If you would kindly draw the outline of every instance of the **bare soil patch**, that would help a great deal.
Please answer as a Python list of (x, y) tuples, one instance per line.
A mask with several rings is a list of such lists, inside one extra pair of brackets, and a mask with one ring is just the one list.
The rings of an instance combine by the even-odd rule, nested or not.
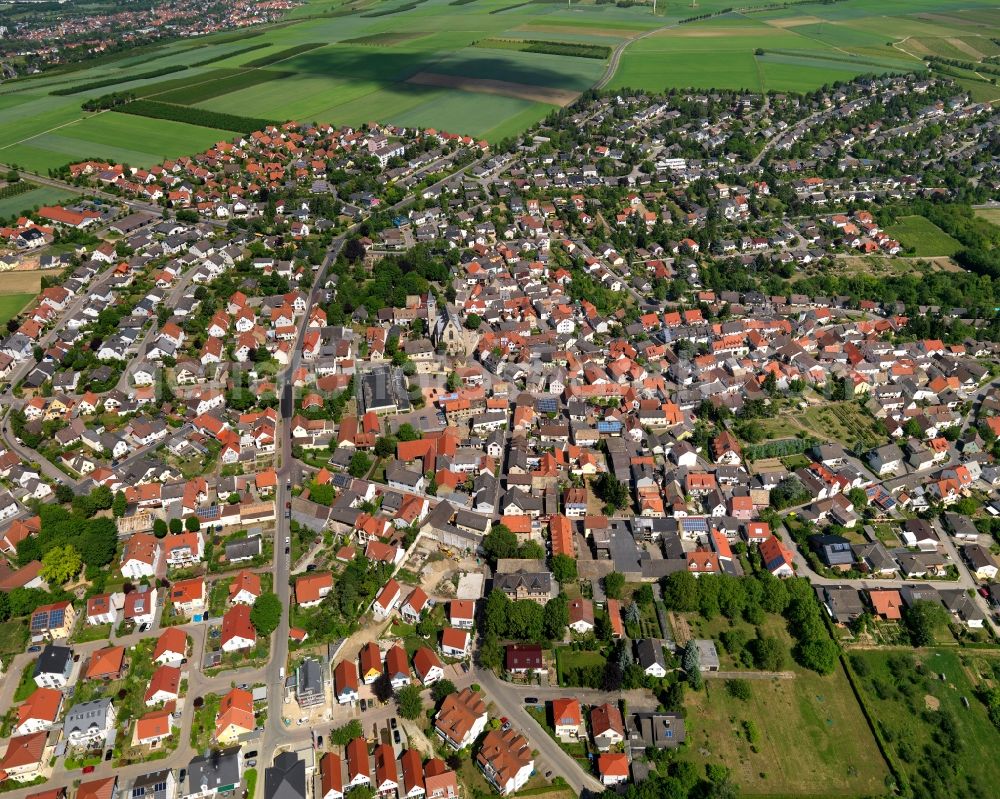
[(13, 270), (0, 273), (0, 294), (36, 293), (40, 291), (40, 283), (43, 272), (35, 270)]
[(816, 24), (820, 24), (830, 21), (814, 16), (802, 16), (800, 17), (775, 19), (767, 21), (767, 24), (780, 28), (791, 28), (805, 25)]
[(580, 95), (576, 92), (566, 90), (498, 80), (473, 78), (429, 72), (420, 72), (410, 77), (406, 82), (414, 84), (457, 89), (466, 91), (504, 96), (562, 106), (569, 105)]

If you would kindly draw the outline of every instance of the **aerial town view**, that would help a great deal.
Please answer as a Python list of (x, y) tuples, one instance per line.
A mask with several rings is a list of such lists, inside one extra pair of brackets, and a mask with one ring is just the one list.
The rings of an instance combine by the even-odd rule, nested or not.
[(1000, 5), (982, 0), (795, 0), (736, 7), (728, 0), (0, 0), (0, 794), (10, 799), (738, 799), (990, 799), (1000, 782)]

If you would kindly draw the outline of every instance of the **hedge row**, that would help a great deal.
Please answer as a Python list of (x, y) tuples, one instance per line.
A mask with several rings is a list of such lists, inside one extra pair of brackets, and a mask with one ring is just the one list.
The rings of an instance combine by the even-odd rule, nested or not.
[(66, 96), (121, 83), (154, 78), (188, 69), (188, 65), (175, 65), (143, 73), (129, 74), (124, 74), (118, 77), (105, 79), (82, 84), (76, 84), (72, 86), (51, 91), (49, 95)]
[(155, 119), (163, 119), (205, 127), (244, 133), (251, 133), (276, 123), (272, 120), (239, 116), (192, 107), (174, 105), (151, 100), (138, 100), (113, 109), (119, 113), (125, 113)]

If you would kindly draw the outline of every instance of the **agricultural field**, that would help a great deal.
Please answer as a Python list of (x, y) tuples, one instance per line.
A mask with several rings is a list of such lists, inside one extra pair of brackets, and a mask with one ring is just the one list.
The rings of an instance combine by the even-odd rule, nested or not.
[(916, 796), (949, 796), (974, 798), (995, 795), (994, 787), (1000, 779), (1000, 763), (995, 756), (1000, 740), (1000, 735), (977, 696), (979, 688), (995, 685), (1000, 669), (1000, 662), (992, 652), (965, 653), (950, 649), (932, 649), (915, 652), (876, 650), (851, 652), (850, 660), (867, 703), (893, 756)]
[[(502, 0), (313, 0), (290, 12), (288, 20), (271, 26), (146, 47), (130, 56), (117, 55), (95, 60), (89, 67), (6, 82), (0, 98), (0, 164), (14, 163), (42, 173), (76, 159), (100, 157), (142, 166), (202, 149), (247, 128), (238, 118), (358, 125), (369, 120), (427, 126), (495, 141), (516, 135), (595, 85), (659, 90), (672, 87), (805, 91), (862, 74), (921, 70), (928, 55), (973, 62), (1000, 54), (991, 31), (1000, 24), (1000, 13), (985, 0), (970, 0), (958, 11), (949, 0), (917, 0), (904, 6), (892, 0), (843, 0), (839, 3), (732, 13), (729, 0), (705, 0), (693, 9), (688, 4), (624, 7), (587, 0), (572, 4)], [(178, 108), (158, 111), (170, 121), (112, 111), (84, 112), (80, 104), (112, 92), (127, 92)], [(959, 80), (976, 97), (995, 100), (1000, 90), (964, 67)]]
[(24, 293), (17, 293), (13, 294), (0, 294), (0, 325), (5, 325), (7, 321), (15, 316), (29, 304), (34, 298), (36, 294)]
[(839, 668), (827, 677), (792, 666), (793, 679), (750, 680), (751, 698), (745, 701), (729, 695), (723, 679), (707, 679), (703, 691), (686, 693), (688, 747), (684, 756), (698, 766), (721, 765), (728, 767), (744, 796), (819, 797), (882, 795), (889, 773), (844, 672)]
[(0, 220), (4, 220), (14, 218), (26, 211), (45, 205), (59, 204), (69, 200), (72, 195), (72, 191), (54, 187), (31, 184), (35, 187), (12, 196), (0, 199)]
[(898, 240), (906, 249), (913, 248), (913, 254), (920, 257), (952, 256), (962, 248), (961, 244), (924, 217), (920, 216), (909, 216), (901, 218), (893, 225), (886, 229), (887, 234)]

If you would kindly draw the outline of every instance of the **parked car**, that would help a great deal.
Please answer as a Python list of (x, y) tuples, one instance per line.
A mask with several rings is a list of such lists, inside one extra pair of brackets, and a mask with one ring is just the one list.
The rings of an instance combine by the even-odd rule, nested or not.
[(538, 704), (538, 698), (536, 697), (527, 697), (523, 700), (525, 704), (529, 704), (531, 705)]
[(41, 647), (37, 645), (32, 645), (34, 646), (29, 647), (27, 651), (30, 653), (33, 653), (41, 651)]
[(390, 726), (393, 730), (397, 729), (397, 721), (395, 717), (390, 718)]
[(92, 765), (88, 765), (83, 768), (82, 773), (87, 774), (91, 773), (95, 770), (95, 766)]
[(322, 748), (323, 744), (323, 736), (322, 735), (318, 736), (317, 735), (316, 744), (317, 748)]
[(315, 571), (317, 567), (316, 564), (310, 564), (306, 566), (306, 571)]
[(251, 759), (257, 757), (258, 753), (256, 750), (252, 750), (244, 754), (245, 759)]
[(399, 730), (395, 730), (394, 732), (393, 730), (393, 739), (396, 744), (401, 744), (401, 739), (400, 735)]

